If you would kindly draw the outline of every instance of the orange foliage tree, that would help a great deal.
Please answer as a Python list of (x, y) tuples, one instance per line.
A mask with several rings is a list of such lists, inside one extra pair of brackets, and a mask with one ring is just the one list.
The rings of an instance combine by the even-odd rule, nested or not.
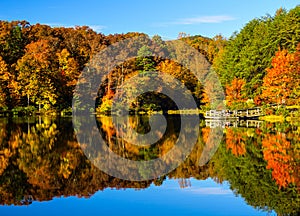
[(295, 87), (293, 82), (294, 78), (293, 76), (294, 70), (294, 65), (293, 67), (294, 59), (294, 54), (290, 54), (287, 50), (280, 50), (276, 52), (275, 56), (272, 60), (272, 67), (266, 69), (267, 73), (263, 80), (263, 89), (261, 97), (262, 100), (267, 103), (291, 104), (290, 96), (292, 95), (294, 87)]
[(245, 102), (245, 97), (243, 93), (244, 88), (245, 84), (245, 81), (242, 79), (238, 78), (234, 78), (231, 83), (231, 85), (227, 85), (226, 88), (226, 97), (227, 105), (230, 106), (243, 102)]

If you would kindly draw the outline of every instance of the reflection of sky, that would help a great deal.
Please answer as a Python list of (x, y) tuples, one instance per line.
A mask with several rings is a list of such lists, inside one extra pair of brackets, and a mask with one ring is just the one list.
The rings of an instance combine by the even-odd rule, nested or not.
[(191, 187), (181, 189), (177, 180), (170, 180), (164, 181), (162, 186), (158, 187), (152, 185), (149, 188), (141, 190), (130, 189), (122, 190), (108, 189), (98, 192), (89, 199), (72, 197), (64, 198), (56, 198), (52, 201), (40, 202), (35, 202), (29, 206), (16, 207), (12, 206), (4, 206), (0, 207), (0, 216), (9, 215), (79, 215), (267, 215), (267, 212), (261, 212), (254, 209), (253, 207), (246, 205), (243, 199), (235, 196), (229, 188), (228, 184), (219, 185), (210, 179), (200, 181), (191, 179)]

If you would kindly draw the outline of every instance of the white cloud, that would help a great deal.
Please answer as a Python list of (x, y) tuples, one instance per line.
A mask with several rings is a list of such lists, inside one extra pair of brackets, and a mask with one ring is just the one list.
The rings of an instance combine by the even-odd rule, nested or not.
[(176, 24), (189, 25), (193, 24), (208, 23), (221, 23), (227, 21), (235, 20), (235, 18), (230, 16), (224, 15), (219, 15), (217, 16), (203, 16), (191, 18), (187, 18), (179, 20), (178, 22), (173, 22)]
[(223, 22), (235, 20), (236, 18), (233, 17), (228, 15), (217, 15), (213, 16), (200, 16), (196, 17), (186, 18), (179, 19), (175, 21), (169, 22), (160, 23), (159, 25), (161, 26), (176, 25), (193, 25), (197, 24), (214, 23), (221, 23)]

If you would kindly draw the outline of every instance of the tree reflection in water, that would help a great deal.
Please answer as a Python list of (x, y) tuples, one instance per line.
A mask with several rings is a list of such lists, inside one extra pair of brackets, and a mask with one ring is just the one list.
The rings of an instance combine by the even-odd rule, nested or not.
[[(1, 118), (0, 123), (0, 201), (2, 205), (28, 205), (35, 201), (51, 200), (55, 197), (66, 196), (89, 197), (98, 191), (107, 188), (130, 188), (141, 189), (149, 187), (152, 183), (157, 186), (161, 185), (166, 178), (177, 179), (180, 187), (186, 187), (190, 186), (189, 178), (203, 180), (211, 177), (217, 182), (221, 183), (225, 181), (229, 182), (232, 190), (243, 197), (248, 204), (257, 208), (268, 211), (273, 210), (282, 215), (292, 215), (300, 212), (300, 139), (299, 135), (300, 127), (299, 123), (263, 123), (260, 128), (224, 128), (224, 137), (217, 151), (209, 163), (200, 167), (198, 162), (207, 140), (210, 129), (202, 121), (199, 125), (200, 129), (200, 136), (189, 157), (178, 167), (167, 175), (153, 180), (136, 182), (122, 180), (108, 175), (97, 168), (86, 157), (77, 141), (72, 125), (72, 119), (66, 118), (55, 119), (45, 118), (38, 120), (33, 118), (29, 119), (11, 119)], [(154, 145), (148, 146), (137, 146), (127, 142), (121, 138), (122, 132), (114, 127), (111, 117), (105, 117), (97, 118), (99, 130), (110, 149), (117, 154), (131, 160), (150, 160), (164, 155), (174, 146), (180, 129), (180, 123), (176, 116), (168, 117), (168, 127), (161, 140)], [(144, 116), (131, 116), (130, 125), (140, 133), (146, 133), (149, 129), (148, 118)], [(192, 128), (184, 128), (188, 131)], [(142, 173), (148, 170), (141, 170)]]

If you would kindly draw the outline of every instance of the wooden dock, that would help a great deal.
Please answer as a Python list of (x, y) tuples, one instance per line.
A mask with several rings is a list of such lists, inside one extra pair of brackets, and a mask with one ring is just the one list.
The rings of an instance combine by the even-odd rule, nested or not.
[(204, 117), (207, 119), (252, 119), (257, 118), (263, 115), (261, 108), (257, 107), (255, 108), (240, 110), (210, 110), (206, 112)]

